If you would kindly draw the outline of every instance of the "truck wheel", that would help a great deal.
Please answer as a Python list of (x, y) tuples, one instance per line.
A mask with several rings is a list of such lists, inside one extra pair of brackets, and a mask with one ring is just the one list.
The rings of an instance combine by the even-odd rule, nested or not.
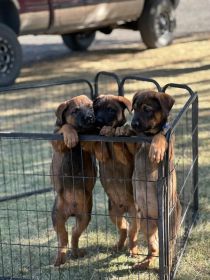
[(17, 35), (13, 32), (13, 30), (4, 24), (0, 23), (0, 86), (7, 86), (12, 84), (18, 76), (19, 75), (22, 63), (22, 54), (21, 47), (17, 39)]
[(143, 13), (139, 20), (139, 29), (141, 33), (142, 39), (145, 44), (148, 48), (155, 48), (162, 47), (168, 45), (172, 42), (173, 38), (173, 32), (175, 28), (176, 24), (174, 13), (174, 9), (170, 0), (146, 0), (144, 9)]
[(74, 51), (83, 51), (87, 50), (95, 38), (95, 31), (87, 32), (85, 32), (69, 34), (63, 34), (62, 37), (64, 44), (69, 48)]

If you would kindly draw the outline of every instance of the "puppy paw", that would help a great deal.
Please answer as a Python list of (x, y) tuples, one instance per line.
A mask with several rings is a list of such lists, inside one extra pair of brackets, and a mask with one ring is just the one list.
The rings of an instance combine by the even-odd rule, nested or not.
[(66, 124), (62, 126), (59, 132), (63, 134), (64, 140), (65, 145), (70, 149), (74, 147), (78, 144), (79, 140), (79, 138), (76, 130), (71, 126), (67, 124)]
[(72, 257), (76, 259), (79, 258), (83, 258), (86, 254), (86, 250), (84, 249), (74, 249), (76, 250), (72, 250), (71, 255)]
[(133, 132), (131, 126), (127, 124), (127, 125), (119, 127), (116, 128), (115, 132), (115, 136), (129, 136), (133, 135)]
[(54, 263), (54, 267), (55, 265), (56, 267), (61, 265), (65, 263), (66, 261), (66, 254), (64, 253), (62, 253), (58, 255)]
[(112, 248), (113, 251), (117, 253), (118, 252), (122, 251), (123, 250), (125, 246), (121, 244), (120, 246), (117, 242), (117, 244), (115, 244)]
[(130, 257), (137, 258), (139, 256), (140, 252), (137, 246), (129, 250), (130, 256)]
[(165, 136), (160, 133), (156, 135), (155, 135), (151, 143), (149, 153), (149, 158), (151, 162), (159, 164), (158, 163), (163, 160), (168, 144), (167, 143)]
[(138, 263), (133, 265), (132, 270), (146, 270), (154, 266), (155, 260), (153, 256), (153, 258), (149, 257), (146, 258), (142, 261)]
[(114, 136), (115, 134), (115, 128), (114, 128), (110, 126), (104, 126), (100, 131), (100, 135), (107, 136)]

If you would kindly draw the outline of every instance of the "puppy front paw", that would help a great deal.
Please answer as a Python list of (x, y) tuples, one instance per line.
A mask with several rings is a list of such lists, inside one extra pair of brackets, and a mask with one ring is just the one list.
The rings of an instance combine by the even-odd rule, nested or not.
[(54, 261), (54, 266), (57, 267), (63, 265), (66, 261), (66, 254), (64, 253), (59, 253), (56, 258), (55, 263)]
[(133, 131), (130, 125), (128, 124), (124, 125), (126, 126), (117, 127), (115, 131), (115, 136), (129, 136), (134, 135)]
[(64, 125), (63, 125), (59, 132), (63, 134), (64, 140), (65, 145), (70, 149), (74, 147), (78, 144), (79, 140), (78, 134), (77, 131), (71, 126), (66, 124)]
[(104, 126), (100, 131), (100, 135), (107, 136), (114, 136), (115, 134), (115, 128), (114, 128), (110, 126)]
[(149, 153), (149, 159), (153, 162), (158, 164), (159, 162), (163, 160), (166, 150), (168, 145), (165, 136), (160, 133), (156, 134), (158, 135), (155, 135), (151, 143)]

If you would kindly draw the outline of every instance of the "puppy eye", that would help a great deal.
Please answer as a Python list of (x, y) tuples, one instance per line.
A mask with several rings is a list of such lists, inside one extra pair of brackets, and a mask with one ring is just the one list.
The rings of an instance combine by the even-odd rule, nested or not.
[(79, 108), (74, 108), (71, 112), (72, 114), (76, 114), (79, 110)]
[(108, 113), (115, 113), (115, 110), (112, 108), (107, 108)]
[(152, 108), (148, 106), (144, 106), (143, 109), (144, 112), (147, 113), (153, 113), (153, 112)]
[(146, 107), (145, 107), (142, 109), (146, 112), (150, 112), (152, 110), (150, 108)]

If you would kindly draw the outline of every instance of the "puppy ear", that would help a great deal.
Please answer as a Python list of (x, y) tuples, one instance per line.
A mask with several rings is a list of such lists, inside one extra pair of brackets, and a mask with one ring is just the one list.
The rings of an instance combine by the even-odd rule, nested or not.
[(93, 101), (93, 108), (97, 106), (100, 102), (101, 101), (101, 97), (105, 96), (103, 95), (99, 95), (101, 96), (97, 96)]
[(145, 97), (145, 91), (139, 91), (135, 93), (133, 97), (132, 104), (132, 112), (134, 108), (134, 104), (136, 103), (136, 101), (138, 97), (139, 103), (142, 103), (142, 101)]
[(123, 107), (127, 109), (129, 112), (130, 114), (132, 110), (132, 105), (130, 101), (126, 98), (123, 96), (116, 96), (115, 98), (119, 103), (123, 105)]
[(69, 104), (69, 101), (64, 101), (66, 102), (61, 103), (58, 107), (55, 113), (56, 117), (57, 117), (56, 122), (56, 126), (60, 126), (59, 127), (63, 125), (64, 123), (63, 114), (64, 112), (67, 108)]
[(161, 93), (163, 92), (159, 93), (158, 94), (158, 98), (161, 108), (165, 113), (168, 117), (170, 111), (172, 108), (175, 102), (174, 98), (171, 96), (165, 93)]
[(148, 91), (140, 91), (135, 94), (133, 98), (132, 105), (132, 110), (134, 107), (134, 103), (135, 105), (137, 98), (139, 103), (143, 103), (145, 98), (147, 99), (148, 97), (152, 98), (156, 98), (155, 99), (160, 102), (159, 103), (163, 112), (164, 112), (166, 116), (168, 116), (170, 111), (173, 106), (175, 102), (174, 98), (167, 94), (162, 92), (151, 91), (147, 90)]

